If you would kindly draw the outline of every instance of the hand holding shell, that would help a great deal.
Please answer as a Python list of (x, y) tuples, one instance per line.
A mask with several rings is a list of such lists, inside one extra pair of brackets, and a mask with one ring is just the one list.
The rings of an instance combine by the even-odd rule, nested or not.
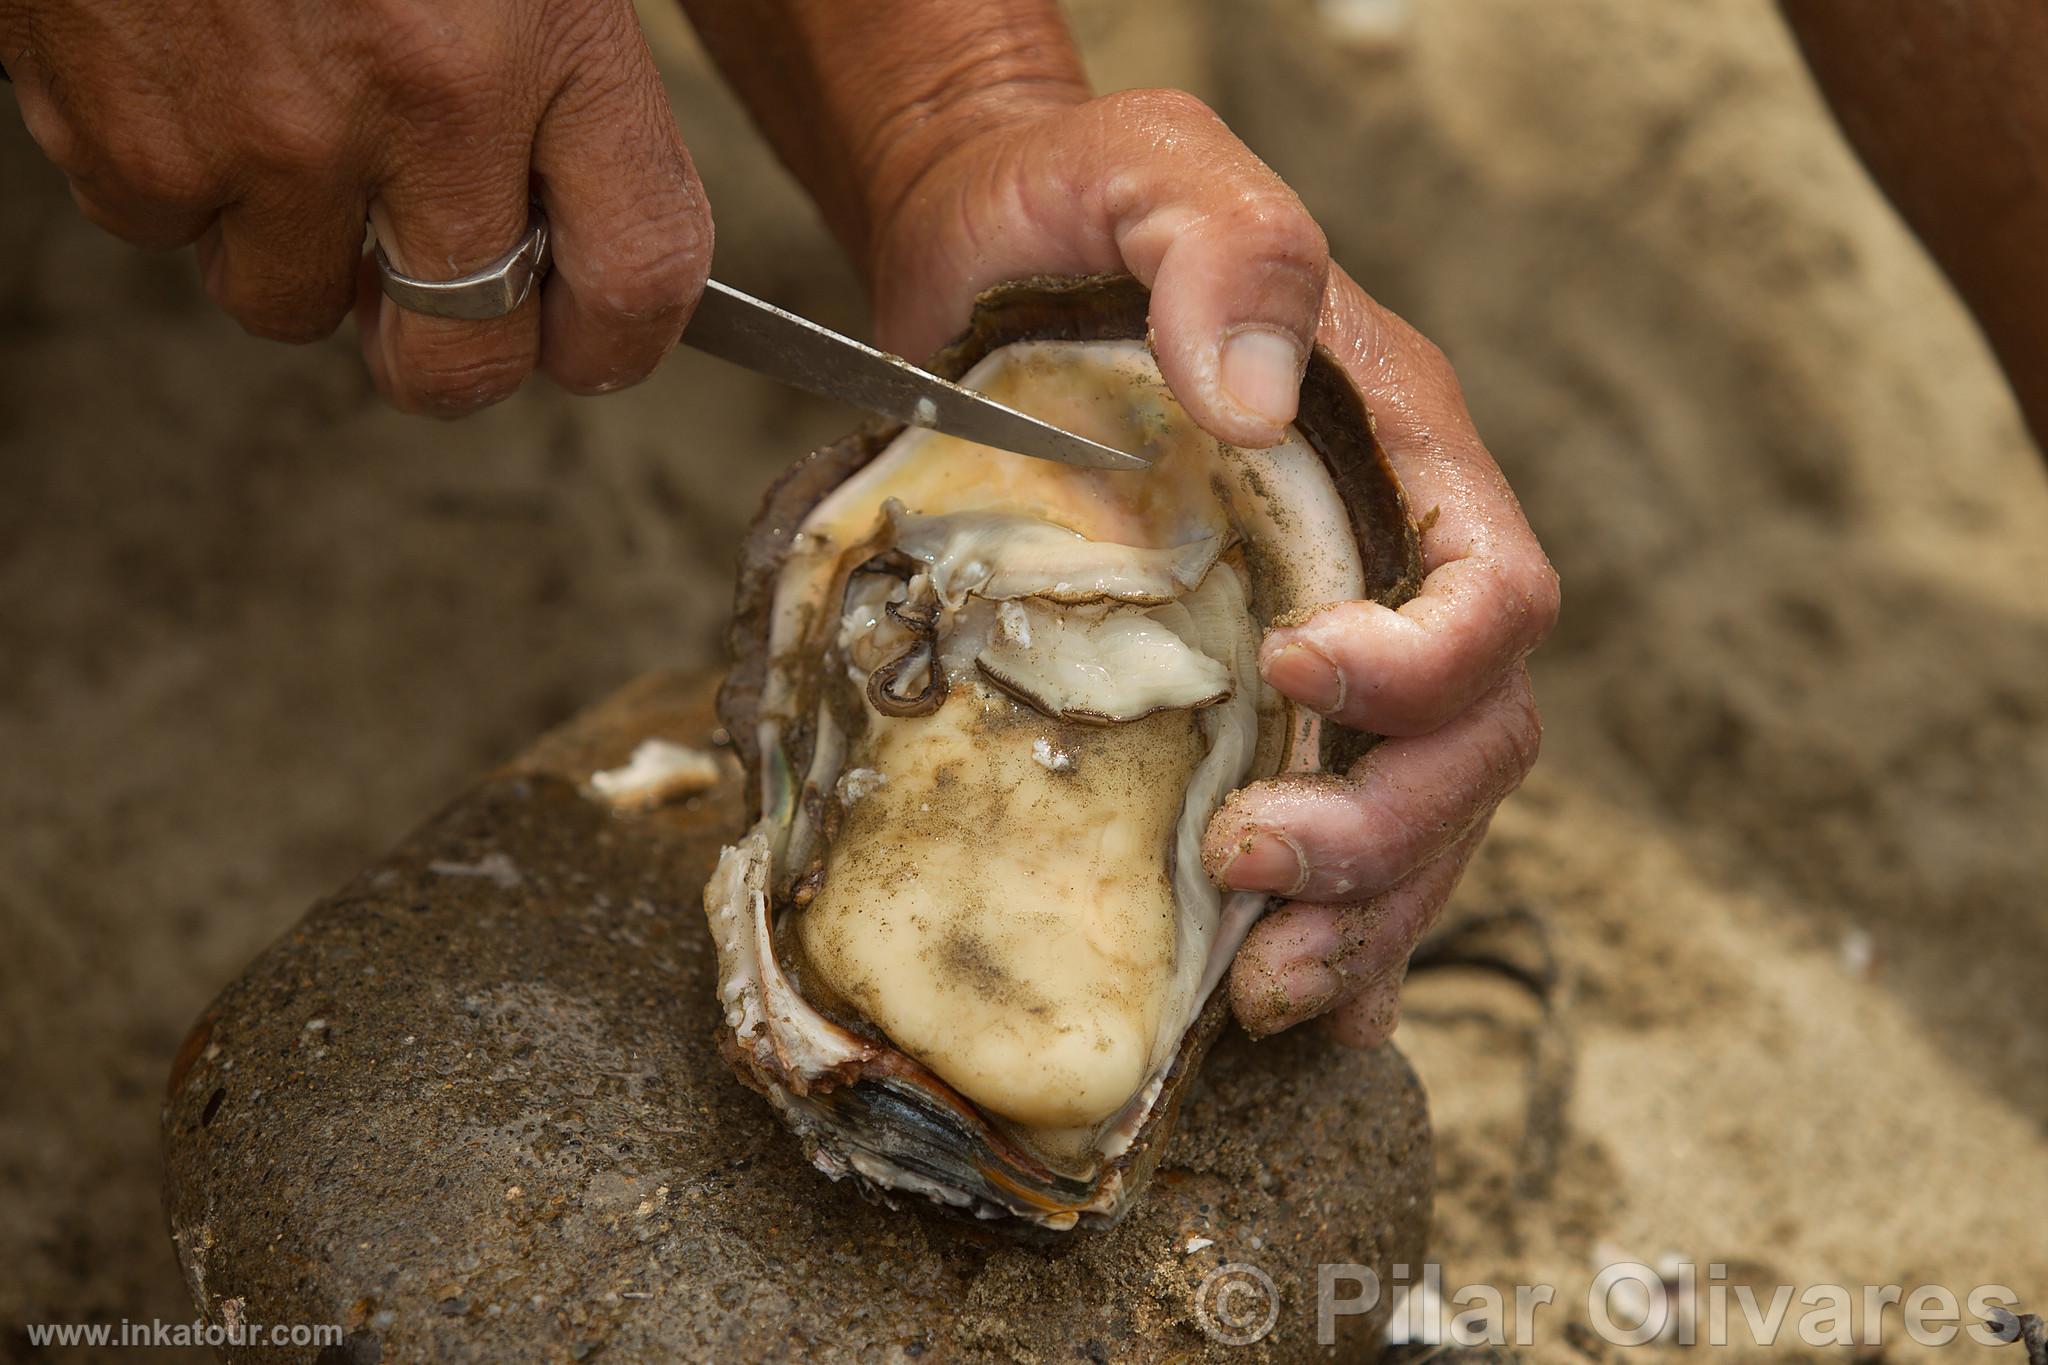
[(1127, 271), (1152, 288), (1149, 337), (1173, 393), (1203, 427), (1237, 444), (1268, 445), (1295, 412), (1291, 388), (1261, 417), (1230, 396), (1224, 346), (1241, 336), (1283, 337), (1294, 347), (1296, 375), (1311, 341), (1325, 349), (1363, 397), (1379, 438), (1420, 522), (1424, 582), (1414, 600), (1396, 609), (1367, 601), (1330, 606), (1266, 638), (1260, 669), (1276, 690), (1351, 727), (1395, 738), (1368, 753), (1338, 782), (1285, 779), (1248, 788), (1215, 817), (1203, 856), (1225, 884), (1291, 898), (1253, 931), (1231, 980), (1231, 1002), (1248, 1029), (1265, 1034), (1329, 1012), (1336, 1037), (1364, 1046), (1391, 1032), (1407, 955), (1450, 893), (1491, 812), (1533, 763), (1540, 730), (1522, 661), (1557, 619), (1558, 581), (1498, 467), (1479, 440), (1446, 357), (1329, 263), (1325, 239), (1294, 194), (1198, 101), (1177, 91), (1132, 91), (1078, 104), (1058, 102), (953, 141), (880, 224), (872, 260), (881, 341), (916, 356), (947, 340), (983, 289), (1022, 276)]

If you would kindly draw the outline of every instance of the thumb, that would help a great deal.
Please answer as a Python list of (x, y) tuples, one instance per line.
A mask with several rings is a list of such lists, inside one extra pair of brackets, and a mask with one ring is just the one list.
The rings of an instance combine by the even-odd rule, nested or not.
[(890, 212), (873, 273), (882, 343), (916, 356), (958, 330), (974, 297), (991, 285), (1026, 275), (1128, 271), (1151, 289), (1150, 337), (1167, 384), (1198, 424), (1233, 445), (1260, 447), (1276, 443), (1295, 414), (1301, 378), (1317, 332), (1330, 266), (1325, 237), (1293, 192), (1194, 96), (1171, 90), (1138, 90), (1105, 96), (961, 143), (948, 154), (949, 175), (928, 176)]
[(1101, 206), (1126, 267), (1152, 289), (1151, 338), (1164, 376), (1177, 397), (1203, 428), (1236, 445), (1260, 447), (1275, 444), (1295, 415), (1302, 375), (1315, 338), (1329, 270), (1327, 240), (1295, 194), (1198, 101), (1178, 92), (1156, 91), (1125, 98), (1123, 112), (1094, 148), (1105, 159)]

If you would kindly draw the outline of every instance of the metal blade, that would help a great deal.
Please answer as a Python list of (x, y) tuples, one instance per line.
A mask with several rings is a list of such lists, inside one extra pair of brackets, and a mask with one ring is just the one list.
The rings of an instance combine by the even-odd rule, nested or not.
[(940, 378), (904, 361), (715, 281), (709, 281), (682, 339), (688, 345), (809, 393), (840, 400), (891, 419), (936, 430), (953, 437), (1026, 455), (1089, 468), (1136, 470), (1149, 468), (1149, 460), (1084, 439)]

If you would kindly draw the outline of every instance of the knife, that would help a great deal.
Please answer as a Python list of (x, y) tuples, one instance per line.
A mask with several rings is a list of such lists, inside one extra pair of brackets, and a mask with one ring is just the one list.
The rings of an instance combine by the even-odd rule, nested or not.
[(708, 282), (681, 340), (694, 348), (814, 395), (837, 399), (885, 417), (975, 443), (1082, 467), (1119, 470), (1149, 469), (1148, 460), (1078, 436), (932, 374), (905, 361), (713, 280)]

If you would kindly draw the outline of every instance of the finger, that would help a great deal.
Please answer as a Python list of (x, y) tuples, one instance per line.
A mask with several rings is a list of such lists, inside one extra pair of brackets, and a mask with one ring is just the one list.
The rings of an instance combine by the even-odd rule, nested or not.
[(200, 239), (195, 250), (208, 296), (252, 334), (281, 341), (305, 343), (329, 336), (346, 314), (356, 294), (356, 274), (365, 236), (363, 202), (305, 181), (292, 192), (228, 206)]
[(1007, 230), (978, 236), (938, 271), (925, 256), (878, 261), (877, 293), (914, 299), (883, 335), (884, 344), (918, 355), (955, 333), (979, 291), (1021, 275), (1127, 271), (1151, 288), (1150, 338), (1167, 383), (1198, 424), (1226, 441), (1245, 446), (1272, 446), (1295, 415), (1305, 359), (1314, 341), (1329, 267), (1325, 237), (1293, 193), (1195, 97), (1174, 90), (1139, 90), (1102, 97), (1063, 112), (1059, 122), (978, 166), (966, 196), (999, 207)]
[(1269, 632), (1261, 648), (1261, 669), (1274, 688), (1348, 725), (1382, 734), (1415, 735), (1433, 730), (1467, 707), (1540, 642), (1557, 619), (1558, 581), (1507, 483), (1473, 430), (1451, 369), (1434, 347), (1368, 298), (1340, 272), (1332, 283), (1322, 338), (1364, 393), (1381, 441), (1425, 530), (1421, 541), (1426, 578), (1418, 594), (1396, 611), (1367, 601), (1330, 606), (1300, 622)]
[(1342, 902), (1371, 898), (1389, 889), (1472, 830), (1520, 782), (1536, 759), (1542, 731), (1525, 670), (1518, 668), (1464, 714), (1431, 735), (1383, 742), (1368, 751), (1343, 779), (1316, 774), (1288, 775), (1252, 785), (1232, 795), (1211, 821), (1204, 840), (1203, 862), (1213, 878), (1228, 888), (1275, 893), (1309, 901)]
[(555, 266), (544, 290), (541, 365), (552, 378), (573, 392), (591, 394), (619, 389), (645, 378), (676, 343), (708, 276), (714, 235), (706, 199), (638, 30), (603, 48), (622, 69), (581, 72), (565, 87), (539, 128), (534, 164), (551, 226)]
[[(501, 131), (465, 136), (458, 125), (443, 124), (436, 141), (399, 161), (369, 209), (378, 240), (396, 269), (417, 279), (446, 280), (474, 273), (499, 259), (522, 239), (530, 223), (530, 141), (524, 134)], [(479, 320), (441, 318), (406, 310), (379, 292), (372, 307), (358, 307), (365, 359), (380, 390), (400, 410), (455, 417), (509, 397), (533, 370), (539, 351), (538, 306), (531, 296), (508, 316)]]
[[(1265, 1036), (1331, 1011), (1356, 1005), (1351, 1018), (1355, 1025), (1377, 1016), (1389, 987), (1395, 996), (1414, 946), (1436, 920), (1483, 835), (1483, 823), (1379, 898), (1347, 905), (1289, 902), (1255, 924), (1232, 965), (1230, 987), (1233, 1012), (1253, 1036)], [(1364, 1032), (1354, 1028), (1348, 1040), (1363, 1046)]]
[(1344, 1045), (1360, 1049), (1376, 1046), (1392, 1036), (1399, 1024), (1406, 969), (1405, 962), (1400, 968), (1361, 986), (1357, 993), (1333, 1007), (1323, 1018), (1323, 1028), (1332, 1039)]
[(1329, 267), (1327, 242), (1297, 196), (1192, 95), (1152, 90), (1105, 103), (1101, 174), (1081, 180), (1097, 183), (1098, 211), (1109, 224), (1125, 267), (1151, 288), (1151, 339), (1164, 376), (1175, 395), (1203, 428), (1233, 444), (1261, 447), (1276, 444), (1295, 415), (1303, 370), (1314, 340)]

